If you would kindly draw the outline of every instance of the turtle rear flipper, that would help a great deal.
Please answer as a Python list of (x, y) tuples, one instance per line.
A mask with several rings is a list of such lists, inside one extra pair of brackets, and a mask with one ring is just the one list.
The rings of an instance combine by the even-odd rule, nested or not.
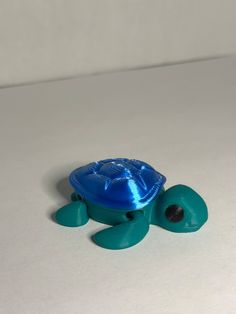
[(57, 211), (55, 215), (55, 218), (58, 223), (64, 226), (72, 227), (76, 227), (81, 226), (87, 223), (89, 219), (87, 211), (87, 208), (85, 203), (81, 201), (76, 201), (64, 206)]
[(142, 211), (136, 211), (129, 213), (130, 221), (128, 221), (101, 231), (92, 236), (92, 240), (98, 245), (104, 248), (117, 250), (118, 249), (122, 249), (130, 247), (140, 242), (144, 238), (147, 233), (149, 229), (149, 224), (144, 215)]

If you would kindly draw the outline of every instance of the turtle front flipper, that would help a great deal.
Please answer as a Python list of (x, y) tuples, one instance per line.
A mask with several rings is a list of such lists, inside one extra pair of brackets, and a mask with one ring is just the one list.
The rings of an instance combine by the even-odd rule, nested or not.
[(116, 250), (118, 249), (122, 249), (130, 247), (140, 242), (144, 238), (147, 233), (149, 229), (149, 224), (144, 215), (142, 211), (129, 212), (128, 216), (130, 220), (106, 229), (101, 231), (92, 236), (93, 241), (98, 245), (104, 248)]
[(72, 227), (76, 227), (81, 226), (87, 223), (89, 219), (87, 211), (87, 207), (85, 203), (81, 201), (76, 201), (64, 206), (57, 211), (55, 215), (55, 218), (58, 223), (64, 226)]

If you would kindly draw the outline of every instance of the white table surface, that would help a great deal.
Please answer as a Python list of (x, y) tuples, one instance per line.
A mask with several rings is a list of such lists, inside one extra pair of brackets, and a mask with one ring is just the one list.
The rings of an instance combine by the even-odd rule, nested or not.
[[(0, 313), (7, 314), (123, 313), (198, 314), (236, 314), (236, 206), (235, 195), (236, 183), (236, 58), (228, 58), (182, 65), (81, 78), (0, 90), (0, 234)], [(204, 197), (209, 207), (209, 220), (199, 232), (188, 234), (174, 234), (153, 225), (144, 240), (136, 246), (127, 250), (113, 251), (99, 248), (89, 238), (96, 231), (105, 227), (101, 224), (91, 221), (82, 228), (68, 228), (60, 226), (51, 220), (52, 213), (60, 206), (67, 203), (70, 192), (66, 179), (71, 170), (80, 165), (107, 157), (131, 157), (147, 161), (168, 177), (167, 187), (179, 183), (190, 185)]]

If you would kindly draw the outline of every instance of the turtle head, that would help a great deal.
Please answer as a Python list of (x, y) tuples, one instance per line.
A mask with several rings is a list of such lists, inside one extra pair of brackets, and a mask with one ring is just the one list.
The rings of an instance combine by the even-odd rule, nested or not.
[(176, 232), (192, 232), (197, 230), (207, 221), (208, 215), (207, 207), (204, 201), (201, 196), (189, 187), (182, 185), (177, 185), (172, 187), (160, 195), (157, 200), (155, 215), (154, 219), (155, 223), (164, 228), (171, 231)]

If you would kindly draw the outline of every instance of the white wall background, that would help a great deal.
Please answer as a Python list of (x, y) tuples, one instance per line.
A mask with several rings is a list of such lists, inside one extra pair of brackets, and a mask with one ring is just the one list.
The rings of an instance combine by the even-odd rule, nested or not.
[(94, 73), (113, 70), (155, 65), (229, 54), (236, 52), (236, 0), (230, 0), (105, 0), (10, 0), (0, 0), (0, 86), (74, 76), (89, 73)]

